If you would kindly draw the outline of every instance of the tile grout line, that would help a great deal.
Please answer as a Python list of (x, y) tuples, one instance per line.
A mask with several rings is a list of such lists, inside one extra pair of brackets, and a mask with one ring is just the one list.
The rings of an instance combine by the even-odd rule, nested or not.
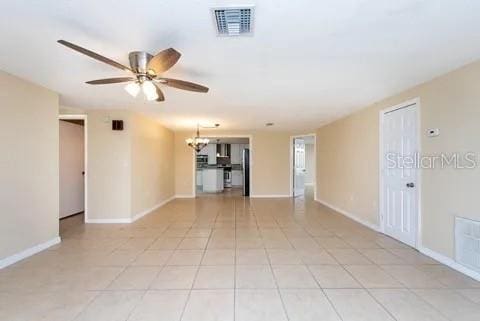
[(307, 268), (313, 276), (314, 279), (317, 284), (322, 292), (324, 296), (332, 308), (335, 312), (339, 319), (343, 321), (344, 320), (337, 309), (333, 303), (330, 298), (325, 291), (324, 287), (323, 289), (320, 283), (315, 277), (311, 271), (308, 265), (307, 264)]
[(234, 225), (234, 267), (233, 280), (234, 284), (233, 289), (233, 321), (237, 320), (236, 319), (236, 297), (237, 287), (236, 283), (237, 269), (237, 260), (236, 256), (237, 242), (237, 223), (236, 225), (237, 220), (236, 209), (236, 205), (235, 198), (233, 198), (233, 205)]
[[(137, 303), (134, 306), (129, 312), (125, 319), (125, 321), (127, 321), (141, 303), (147, 293), (150, 289), (153, 282), (160, 273), (164, 268), (166, 264), (164, 264), (157, 273), (155, 277), (152, 280), (147, 289), (141, 290), (131, 289), (129, 290), (136, 291), (143, 291), (143, 292)], [(163, 231), (161, 232), (160, 236), (156, 237), (151, 243), (136, 255), (134, 259), (127, 264), (124, 269), (107, 287), (107, 289), (119, 278), (121, 274), (125, 272), (127, 268), (132, 267), (132, 263), (133, 263), (139, 258), (141, 254), (145, 253), (150, 247), (153, 243), (154, 244), (169, 227), (168, 227)], [(135, 237), (131, 237), (128, 239), (132, 239)], [(120, 291), (124, 291), (126, 290), (122, 290)], [(173, 253), (172, 251), (171, 256)], [(125, 242), (126, 243), (129, 241)]]
[[(201, 265), (202, 262), (204, 258), (209, 244), (211, 240), (214, 228), (212, 228), (209, 235), (208, 240), (203, 250), (202, 256), (198, 264), (192, 283), (191, 287), (189, 291), (181, 314), (179, 320), (180, 321), (183, 319), (186, 309), (187, 306), (190, 300), (194, 287)], [(218, 211), (214, 219), (215, 223), (218, 216)], [(197, 217), (196, 217), (195, 221), (199, 218)], [(188, 229), (191, 230), (192, 226)], [(193, 222), (192, 225), (193, 227)]]
[[(269, 253), (266, 251), (267, 253), (267, 257), (272, 275), (275, 282), (276, 288), (276, 290), (283, 308), (283, 310), (287, 320), (290, 320), (289, 314), (288, 314), (285, 303), (281, 294), (280, 287), (279, 287), (277, 278), (273, 270), (273, 268)], [(287, 242), (292, 246), (289, 240), (287, 238)], [(278, 221), (274, 218), (275, 221), (278, 226)], [(284, 234), (283, 230), (282, 233)]]

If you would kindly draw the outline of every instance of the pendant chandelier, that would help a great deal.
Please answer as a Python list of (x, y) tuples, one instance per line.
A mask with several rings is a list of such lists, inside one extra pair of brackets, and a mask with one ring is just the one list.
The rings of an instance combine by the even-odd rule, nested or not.
[(193, 148), (197, 153), (201, 150), (206, 146), (208, 145), (209, 141), (209, 139), (200, 137), (199, 129), (199, 125), (197, 123), (197, 126), (196, 137), (186, 139), (186, 141), (187, 145)]

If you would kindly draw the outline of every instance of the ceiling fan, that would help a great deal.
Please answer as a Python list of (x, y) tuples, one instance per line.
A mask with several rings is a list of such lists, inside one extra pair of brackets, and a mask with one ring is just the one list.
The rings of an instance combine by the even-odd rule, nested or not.
[(88, 56), (92, 58), (127, 72), (131, 74), (127, 77), (110, 78), (87, 81), (86, 84), (98, 85), (129, 82), (124, 89), (131, 95), (136, 97), (141, 88), (147, 100), (165, 101), (165, 98), (159, 84), (190, 91), (207, 93), (209, 89), (201, 85), (181, 80), (162, 77), (162, 74), (171, 68), (179, 59), (181, 54), (173, 48), (169, 48), (159, 52), (155, 56), (143, 51), (135, 51), (129, 53), (130, 68), (115, 61), (84, 48), (64, 40), (58, 40), (57, 42), (65, 46)]

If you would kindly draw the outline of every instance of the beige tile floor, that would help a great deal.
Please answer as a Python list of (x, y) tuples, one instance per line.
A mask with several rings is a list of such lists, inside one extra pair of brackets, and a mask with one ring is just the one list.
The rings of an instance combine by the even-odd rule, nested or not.
[(188, 200), (176, 200), (131, 225), (83, 225), (81, 216), (61, 221), (62, 244), (0, 271), (0, 320), (17, 321), (120, 321), (235, 320), (239, 321), (396, 320), (480, 320), (480, 283), (452, 270), (385, 236), (372, 231), (312, 201), (310, 197), (293, 199), (245, 199), (237, 195), (217, 195)]

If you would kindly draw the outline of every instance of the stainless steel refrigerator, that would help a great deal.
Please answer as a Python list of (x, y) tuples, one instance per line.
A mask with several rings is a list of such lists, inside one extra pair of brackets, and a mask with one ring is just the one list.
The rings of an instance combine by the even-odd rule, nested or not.
[(249, 196), (250, 194), (249, 188), (250, 186), (250, 167), (249, 148), (248, 150), (247, 148), (243, 150), (242, 159), (243, 179), (243, 195), (245, 196)]

